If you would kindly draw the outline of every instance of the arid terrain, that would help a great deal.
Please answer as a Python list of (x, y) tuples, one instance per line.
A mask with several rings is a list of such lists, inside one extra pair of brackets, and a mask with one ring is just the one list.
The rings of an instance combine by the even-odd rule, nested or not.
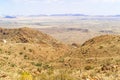
[(39, 30), (52, 36), (56, 39), (58, 40), (69, 44), (76, 43), (82, 44), (83, 43), (87, 40), (88, 40), (96, 36), (108, 34), (120, 34), (120, 17), (112, 16), (41, 16), (31, 17), (33, 16), (23, 17), (19, 16), (15, 18), (0, 18), (0, 27), (9, 28), (27, 27), (39, 29)]
[(81, 16), (77, 17), (73, 17), (68, 16), (62, 17), (53, 16), (49, 17), (45, 16), (47, 17), (19, 17), (11, 19), (5, 18), (1, 18), (0, 27), (1, 25), (0, 32), (0, 80), (120, 80), (120, 25), (120, 18), (110, 17), (85, 17)]

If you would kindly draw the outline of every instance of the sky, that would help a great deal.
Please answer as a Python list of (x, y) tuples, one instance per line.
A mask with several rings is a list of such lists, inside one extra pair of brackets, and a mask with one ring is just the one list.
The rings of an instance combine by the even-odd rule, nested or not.
[(120, 0), (0, 0), (0, 15), (31, 15), (48, 14), (76, 14), (76, 13), (78, 14), (95, 15), (119, 15), (120, 13)]

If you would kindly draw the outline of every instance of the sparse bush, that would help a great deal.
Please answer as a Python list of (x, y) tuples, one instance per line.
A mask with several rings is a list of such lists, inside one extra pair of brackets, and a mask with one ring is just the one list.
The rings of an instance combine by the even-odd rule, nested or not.
[(52, 67), (47, 64), (44, 64), (43, 67), (44, 69), (48, 69)]
[(15, 67), (16, 65), (15, 64), (11, 64), (11, 67)]
[(104, 46), (99, 46), (99, 49), (102, 49), (103, 47)]
[(0, 49), (0, 53), (2, 53), (2, 49)]
[(90, 70), (94, 68), (93, 66), (88, 65), (87, 67), (86, 65), (84, 69), (86, 70)]
[(26, 55), (24, 55), (24, 59), (28, 59), (30, 58)]
[(4, 59), (8, 59), (8, 57), (4, 57)]
[(22, 52), (18, 53), (21, 55), (24, 53)]
[(26, 47), (23, 47), (24, 50), (26, 50)]
[(39, 63), (35, 64), (36, 66), (41, 67), (42, 65), (42, 63)]
[(29, 52), (33, 52), (33, 50), (31, 49), (29, 49)]
[(0, 53), (2, 50), (3, 49), (0, 49)]
[(32, 62), (31, 64), (37, 66), (37, 67), (41, 67), (42, 65), (42, 63), (38, 62), (40, 63), (36, 63)]
[(26, 56), (28, 55), (24, 55), (24, 58), (28, 57)]
[(22, 74), (21, 72), (20, 80), (33, 80), (33, 76), (29, 73), (27, 72), (23, 72)]
[(8, 55), (12, 54), (10, 53), (12, 52), (8, 51)]

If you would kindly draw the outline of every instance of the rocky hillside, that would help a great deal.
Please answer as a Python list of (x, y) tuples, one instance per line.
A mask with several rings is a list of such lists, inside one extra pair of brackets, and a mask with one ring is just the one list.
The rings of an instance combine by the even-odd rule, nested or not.
[[(21, 45), (25, 46), (26, 48), (27, 46), (30, 47), (32, 47), (33, 50), (35, 50), (33, 51), (39, 53), (37, 54), (43, 53), (45, 52), (46, 54), (43, 54), (45, 55), (47, 54), (48, 56), (49, 51), (50, 52), (52, 53), (50, 55), (54, 53), (55, 53), (54, 55), (56, 54), (59, 53), (61, 53), (58, 55), (61, 55), (65, 53), (67, 51), (68, 47), (67, 45), (63, 44), (50, 36), (46, 34), (34, 29), (28, 28), (24, 27), (26, 28), (9, 29), (6, 29), (0, 28), (0, 40), (1, 44), (11, 46), (11, 48), (13, 48), (12, 45), (15, 45), (13, 46), (19, 49)], [(38, 50), (36, 49), (40, 49), (38, 48), (43, 48), (45, 49), (41, 49), (44, 51)], [(7, 44), (2, 44), (5, 43)], [(31, 46), (30, 46), (28, 45), (31, 45)], [(33, 46), (34, 46), (33, 48), (32, 45)], [(53, 57), (55, 58), (54, 56)]]
[(118, 35), (104, 35), (96, 37), (87, 41), (84, 44), (80, 45), (76, 44), (78, 43), (73, 43), (72, 46), (64, 44), (60, 42), (48, 35), (37, 30), (36, 30), (29, 28), (6, 29), (1, 28), (0, 29), (0, 79), (3, 80), (52, 80), (57, 80), (61, 79), (68, 80), (108, 80), (115, 80), (116, 78), (119, 80), (120, 66), (120, 58), (119, 60), (120, 54), (120, 36)]
[(54, 39), (46, 34), (36, 30), (30, 28), (24, 27), (25, 28), (13, 29), (6, 29), (0, 28), (0, 39), (5, 39), (10, 42), (23, 43), (39, 43), (52, 44), (57, 43), (57, 40)]
[[(37, 69), (37, 65), (38, 66), (42, 65), (43, 63), (48, 63), (57, 59), (60, 57), (65, 55), (69, 51), (69, 47), (66, 45), (60, 42), (48, 35), (39, 31), (29, 28), (10, 29), (6, 29), (0, 28), (0, 61), (1, 59), (0, 64), (1, 69), (7, 71), (7, 69), (9, 69), (8, 71), (16, 71), (21, 69), (28, 70), (32, 71), (32, 68)], [(44, 64), (45, 65), (47, 64)]]
[(106, 57), (105, 56), (109, 57), (112, 56), (110, 57), (120, 55), (120, 36), (118, 35), (101, 35), (103, 36), (99, 36), (89, 40), (84, 43), (81, 47), (82, 47), (81, 50), (82, 54), (89, 57), (93, 56), (104, 57), (102, 56)]

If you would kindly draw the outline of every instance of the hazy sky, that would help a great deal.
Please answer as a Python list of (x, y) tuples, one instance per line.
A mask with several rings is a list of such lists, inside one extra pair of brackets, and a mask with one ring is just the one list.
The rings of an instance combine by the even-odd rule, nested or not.
[(0, 15), (30, 15), (47, 14), (59, 14), (63, 13), (61, 14), (68, 13), (77, 13), (93, 15), (111, 15), (120, 14), (120, 0), (0, 0)]

